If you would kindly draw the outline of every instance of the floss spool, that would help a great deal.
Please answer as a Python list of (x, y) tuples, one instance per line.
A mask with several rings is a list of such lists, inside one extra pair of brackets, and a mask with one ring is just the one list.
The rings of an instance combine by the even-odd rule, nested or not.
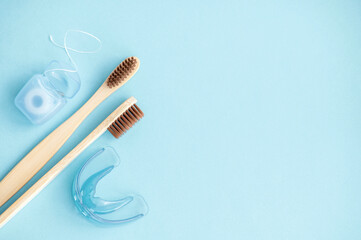
[[(71, 56), (69, 51), (80, 53), (95, 53), (101, 49), (101, 40), (91, 34), (80, 30), (68, 30), (64, 37), (64, 45), (62, 46), (54, 41), (50, 34), (50, 41), (56, 46), (64, 49), (70, 61), (70, 65), (63, 62), (56, 61), (52, 61), (45, 70), (43, 74), (36, 74), (29, 80), (16, 96), (15, 100), (15, 104), (20, 111), (34, 124), (40, 124), (45, 122), (55, 115), (65, 104), (67, 100), (73, 98), (79, 90), (81, 83), (78, 73), (77, 66)], [(98, 48), (92, 51), (84, 51), (68, 47), (68, 40), (67, 42), (68, 34), (72, 32), (77, 32), (89, 36), (97, 41), (99, 45)]]

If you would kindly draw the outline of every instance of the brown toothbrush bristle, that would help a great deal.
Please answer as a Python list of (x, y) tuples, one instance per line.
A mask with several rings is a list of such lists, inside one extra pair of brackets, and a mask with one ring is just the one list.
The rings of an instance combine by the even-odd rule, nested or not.
[(135, 57), (129, 57), (119, 64), (117, 68), (113, 70), (113, 71), (109, 76), (107, 80), (107, 86), (111, 88), (117, 86), (123, 82), (125, 80), (135, 73), (139, 64), (139, 60)]
[(118, 138), (128, 130), (138, 121), (144, 116), (144, 114), (136, 104), (134, 104), (129, 108), (120, 116), (108, 127), (108, 131), (116, 138)]

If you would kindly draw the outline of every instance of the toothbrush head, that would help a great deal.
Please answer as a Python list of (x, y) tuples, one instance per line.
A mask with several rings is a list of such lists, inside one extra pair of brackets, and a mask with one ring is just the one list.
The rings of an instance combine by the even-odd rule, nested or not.
[(139, 68), (140, 62), (138, 58), (133, 56), (134, 57), (129, 57), (125, 59), (122, 63), (119, 64), (117, 68), (113, 70), (113, 71), (108, 77), (106, 83), (107, 81), (107, 86), (111, 88), (115, 87), (119, 87), (123, 85), (126, 82), (136, 73)]
[(108, 127), (108, 131), (116, 138), (118, 138), (122, 135), (144, 116), (144, 114), (136, 104), (133, 104), (126, 110)]

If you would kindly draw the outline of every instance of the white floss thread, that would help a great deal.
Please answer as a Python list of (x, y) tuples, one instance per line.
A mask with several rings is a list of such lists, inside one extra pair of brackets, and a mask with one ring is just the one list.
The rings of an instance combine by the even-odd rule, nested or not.
[[(70, 69), (50, 69), (45, 71), (44, 73), (51, 71), (60, 71), (73, 72), (77, 72), (77, 66), (75, 62), (71, 56), (69, 52), (70, 51), (72, 51), (78, 53), (82, 53), (87, 54), (94, 53), (98, 52), (101, 48), (102, 47), (102, 43), (100, 39), (92, 34), (89, 33), (81, 30), (68, 30), (65, 34), (63, 43), (64, 45), (59, 44), (56, 42), (54, 40), (52, 35), (49, 35), (49, 40), (56, 46), (64, 49), (71, 63), (74, 67), (74, 70)], [(67, 43), (68, 34), (72, 32), (74, 32), (81, 33), (90, 37), (94, 39), (99, 43), (98, 48), (94, 49), (96, 50), (85, 51), (72, 48), (68, 47), (68, 41)]]

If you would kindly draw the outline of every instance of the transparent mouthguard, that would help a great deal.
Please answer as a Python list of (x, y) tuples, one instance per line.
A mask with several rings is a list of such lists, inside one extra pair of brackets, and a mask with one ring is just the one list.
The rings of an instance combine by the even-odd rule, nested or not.
[[(106, 177), (112, 170), (118, 166), (120, 162), (119, 157), (112, 147), (105, 147), (98, 151), (89, 159), (85, 163), (81, 168), (74, 179), (73, 190), (73, 196), (78, 210), (87, 218), (96, 222), (104, 224), (117, 224), (124, 223), (136, 220), (146, 215), (148, 211), (148, 207), (143, 197), (135, 194), (127, 194), (117, 198), (116, 200), (108, 200), (114, 193), (114, 185), (110, 186), (115, 182), (110, 178)], [(98, 194), (104, 196), (102, 197), (98, 196)], [(104, 180), (100, 182), (103, 178)]]

